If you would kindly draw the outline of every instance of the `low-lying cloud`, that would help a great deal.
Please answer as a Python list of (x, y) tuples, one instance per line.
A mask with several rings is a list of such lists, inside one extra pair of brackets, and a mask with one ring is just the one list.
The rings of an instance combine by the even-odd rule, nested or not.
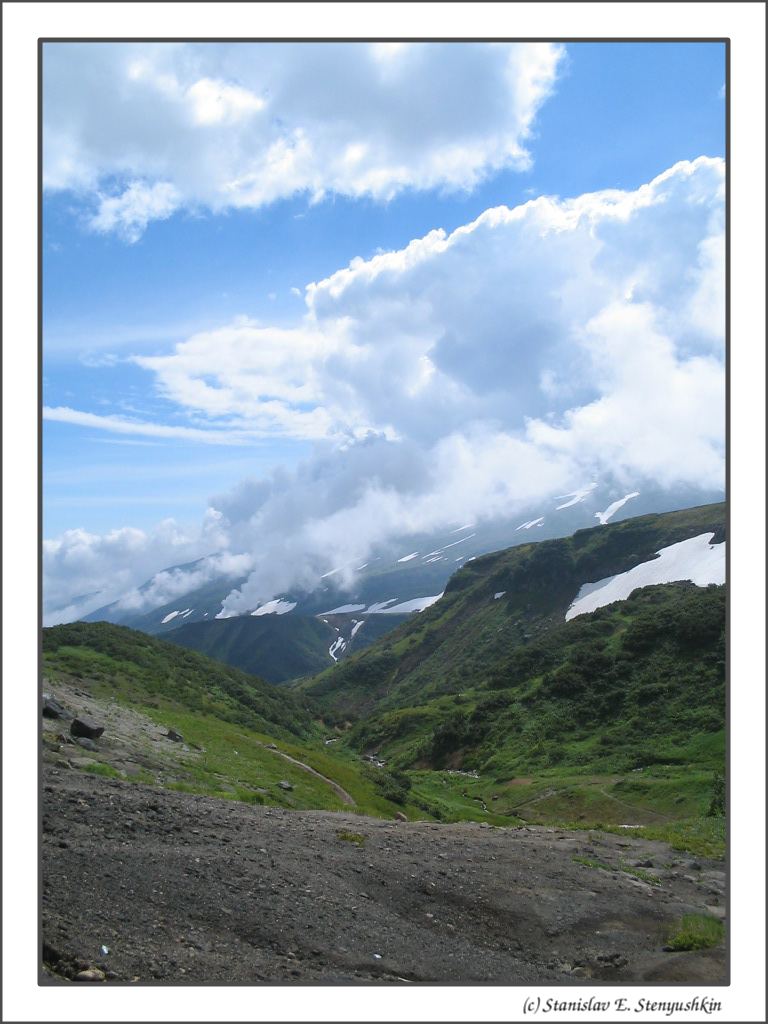
[[(152, 376), (158, 392), (195, 423), (195, 429), (314, 440), (317, 454), (297, 470), (245, 483), (228, 495), (213, 498), (204, 536), (207, 549), (250, 558), (248, 583), (225, 601), (225, 613), (238, 613), (293, 587), (311, 588), (331, 568), (361, 564), (374, 547), (406, 534), (523, 512), (545, 497), (573, 492), (589, 482), (609, 478), (635, 491), (643, 483), (719, 490), (724, 482), (724, 168), (722, 160), (701, 158), (679, 164), (633, 192), (611, 190), (565, 200), (545, 196), (513, 209), (497, 207), (449, 235), (437, 230), (399, 250), (354, 263), (306, 289), (306, 314), (295, 326), (276, 328), (243, 320), (191, 337), (166, 354), (134, 360)], [(54, 590), (67, 591), (63, 548), (53, 552)], [(159, 540), (146, 540), (147, 561)]]

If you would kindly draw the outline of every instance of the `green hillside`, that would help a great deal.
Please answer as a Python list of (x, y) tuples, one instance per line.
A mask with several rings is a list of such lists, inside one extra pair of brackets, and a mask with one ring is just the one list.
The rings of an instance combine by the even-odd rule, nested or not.
[(288, 615), (242, 616), (184, 625), (164, 635), (167, 641), (204, 654), (249, 673), (257, 674), (271, 683), (279, 683), (318, 672), (331, 663), (328, 651), (337, 634), (334, 629), (317, 618), (292, 614)]
[(368, 649), (300, 686), (322, 706), (327, 720), (337, 722), (350, 749), (376, 753), (388, 766), (409, 773), (415, 795), (432, 814), (450, 819), (476, 816), (479, 807), (494, 820), (568, 821), (665, 825), (707, 817), (724, 768), (725, 732), (725, 587), (678, 583), (642, 588), (624, 600), (565, 622), (565, 612), (583, 584), (617, 574), (653, 557), (658, 549), (709, 531), (723, 541), (725, 506), (715, 505), (661, 515), (652, 515), (576, 533), (573, 537), (517, 547), (470, 562), (451, 579), (443, 599)]
[[(58, 694), (67, 685), (97, 705), (93, 715), (97, 719), (116, 705), (137, 712), (139, 719), (182, 732), (185, 744), (165, 743), (174, 760), (162, 759), (162, 751), (138, 730), (130, 758), (148, 766), (132, 779), (186, 791), (299, 809), (353, 810), (387, 818), (404, 809), (411, 817), (423, 812), (408, 802), (408, 789), (387, 772), (378, 774), (347, 749), (338, 752), (324, 745), (322, 724), (314, 718), (306, 699), (191, 651), (128, 628), (105, 623), (78, 622), (42, 630), (44, 685)], [(112, 736), (108, 730), (82, 770), (118, 777)], [(343, 788), (353, 801), (352, 805), (340, 798), (331, 783)], [(320, 778), (294, 762), (300, 762), (325, 778)], [(66, 747), (67, 755), (79, 748)]]
[(359, 718), (379, 710), (415, 706), (436, 695), (459, 693), (468, 687), (483, 686), (513, 649), (526, 646), (564, 622), (565, 612), (583, 584), (620, 573), (652, 558), (658, 549), (705, 532), (715, 533), (715, 541), (724, 539), (725, 505), (717, 504), (677, 512), (648, 515), (575, 533), (572, 537), (522, 545), (472, 560), (450, 579), (443, 598), (363, 652), (299, 685), (320, 703), (328, 717)]

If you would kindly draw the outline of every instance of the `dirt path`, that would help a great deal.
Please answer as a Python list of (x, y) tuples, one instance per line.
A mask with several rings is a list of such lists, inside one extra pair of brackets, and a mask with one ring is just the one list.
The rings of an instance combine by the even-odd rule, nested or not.
[[(354, 984), (420, 982), (451, 984), (715, 984), (727, 981), (724, 948), (685, 954), (663, 952), (669, 931), (685, 913), (725, 916), (724, 865), (672, 851), (667, 845), (624, 835), (592, 834), (540, 827), (492, 828), (477, 824), (398, 823), (347, 813), (289, 811), (179, 793), (48, 766), (43, 777), (42, 902), (44, 982), (63, 983), (88, 966), (108, 972), (108, 983), (252, 984), (261, 982)], [(617, 868), (649, 860), (662, 885), (653, 886)], [(609, 864), (609, 870), (591, 868), (573, 858)]]
[(323, 775), (310, 766), (296, 759), (277, 748), (268, 747), (272, 752), (278, 755), (302, 769), (325, 782), (336, 794), (344, 803), (350, 806), (356, 806), (356, 802), (351, 795), (338, 784), (331, 779)]

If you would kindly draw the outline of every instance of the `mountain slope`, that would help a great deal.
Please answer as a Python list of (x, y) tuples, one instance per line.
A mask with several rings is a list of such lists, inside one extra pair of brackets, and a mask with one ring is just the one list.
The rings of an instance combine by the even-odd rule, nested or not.
[(198, 652), (247, 672), (257, 674), (271, 683), (279, 683), (319, 671), (333, 663), (328, 651), (338, 635), (331, 626), (311, 616), (266, 616), (259, 617), (245, 616), (184, 625), (163, 635), (167, 641)]
[(300, 686), (323, 706), (327, 722), (336, 722), (343, 744), (409, 774), (413, 795), (430, 814), (450, 820), (475, 815), (478, 805), (491, 815), (537, 821), (631, 822), (665, 829), (680, 821), (688, 842), (708, 844), (722, 824), (721, 776), (724, 769), (725, 719), (725, 586), (669, 582), (637, 588), (632, 595), (566, 621), (566, 613), (585, 584), (601, 584), (609, 600), (625, 573), (643, 564), (643, 577), (662, 576), (672, 554), (703, 549), (724, 568), (724, 507), (720, 505), (637, 519), (578, 533), (571, 538), (514, 548), (471, 562), (450, 581), (443, 599), (365, 651)]
[(261, 677), (274, 684), (281, 684), (320, 672), (354, 650), (362, 650), (378, 637), (401, 623), (406, 616), (363, 615), (320, 616), (286, 615), (242, 616), (191, 623), (165, 633), (164, 638), (169, 642), (199, 652), (224, 663)]
[(402, 707), (421, 702), (429, 695), (458, 692), (470, 685), (482, 685), (512, 649), (528, 644), (565, 620), (566, 613), (584, 585), (596, 583), (654, 559), (658, 550), (702, 534), (712, 534), (713, 544), (724, 539), (725, 505), (718, 504), (669, 513), (649, 515), (577, 532), (572, 537), (519, 546), (477, 558), (458, 571), (448, 583), (443, 598), (362, 653), (302, 685), (304, 691), (319, 700), (326, 713), (361, 717), (379, 707)]
[[(412, 817), (421, 812), (408, 801), (408, 789), (387, 772), (377, 772), (347, 751), (337, 751), (324, 745), (322, 725), (313, 717), (305, 699), (200, 655), (130, 629), (106, 623), (76, 623), (43, 630), (44, 686), (72, 716), (86, 715), (105, 727), (94, 748), (80, 749), (68, 732), (68, 720), (44, 718), (44, 758), (62, 770), (75, 769), (189, 792), (288, 808), (340, 810), (353, 805), (355, 811), (390, 818), (403, 809)], [(175, 743), (168, 733), (171, 728), (184, 738)]]
[(165, 706), (171, 704), (263, 731), (306, 738), (316, 732), (306, 701), (289, 694), (278, 694), (263, 680), (226, 666), (195, 652), (185, 650), (137, 631), (107, 623), (76, 623), (43, 629), (44, 670), (49, 674), (65, 673), (68, 677), (86, 679), (99, 691), (127, 702)]

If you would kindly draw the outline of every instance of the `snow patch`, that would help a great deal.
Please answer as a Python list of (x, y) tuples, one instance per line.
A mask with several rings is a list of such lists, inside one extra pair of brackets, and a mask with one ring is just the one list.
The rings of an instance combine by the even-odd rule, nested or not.
[(419, 552), (417, 551), (398, 559), (398, 563), (402, 563), (407, 562), (418, 556)]
[(583, 500), (597, 487), (597, 483), (593, 482), (576, 491), (568, 494), (557, 496), (555, 500), (562, 498), (569, 498), (572, 499), (560, 505), (556, 506), (556, 510), (560, 510), (574, 505)]
[(322, 615), (341, 614), (352, 613), (364, 610), (366, 606), (365, 604), (348, 604), (340, 606), (333, 609), (318, 614)]
[(658, 558), (639, 564), (626, 572), (582, 587), (565, 615), (566, 621), (614, 602), (626, 599), (636, 589), (652, 585), (689, 580), (698, 586), (725, 583), (725, 543), (711, 544), (714, 533), (706, 533), (658, 550)]
[(494, 599), (497, 600), (503, 597), (506, 593), (506, 591), (499, 591), (501, 592), (496, 592), (494, 595)]
[(430, 606), (439, 600), (443, 596), (443, 592), (437, 595), (417, 598), (389, 607), (382, 607), (372, 606), (368, 609), (368, 613), (389, 614), (405, 614), (413, 612), (419, 612)]
[(186, 609), (180, 613), (181, 617), (184, 618), (188, 617), (194, 610), (194, 608), (190, 608)]
[(455, 534), (464, 530), (471, 529), (476, 525), (472, 523), (460, 527), (454, 530), (450, 531), (451, 534)]
[(365, 620), (359, 620), (354, 623), (350, 636), (350, 640), (352, 639), (363, 625)]
[(285, 614), (291, 611), (295, 608), (297, 603), (283, 600), (278, 598), (266, 603), (250, 613), (253, 616), (259, 616), (269, 614), (275, 614), (280, 615)]
[(334, 662), (338, 661), (337, 653), (343, 653), (343, 651), (346, 646), (346, 642), (343, 637), (339, 636), (333, 643), (329, 649), (329, 654)]
[(530, 521), (525, 522), (516, 528), (516, 530), (527, 529), (525, 530), (535, 527), (542, 526), (544, 522), (544, 517), (540, 517)]
[(393, 599), (389, 599), (383, 602), (376, 603), (369, 606), (366, 610), (365, 614), (374, 614), (379, 613), (385, 609), (390, 605), (397, 601), (397, 597)]
[(448, 548), (464, 542), (476, 536), (476, 533), (473, 533), (456, 541), (446, 545), (439, 551), (444, 551)]
[(640, 492), (632, 492), (610, 504), (604, 511), (594, 513), (595, 517), (601, 525), (605, 525), (618, 510), (630, 500), (638, 496)]
[(171, 612), (167, 615), (161, 620), (161, 625), (171, 621), (175, 618), (180, 614), (179, 609)]

